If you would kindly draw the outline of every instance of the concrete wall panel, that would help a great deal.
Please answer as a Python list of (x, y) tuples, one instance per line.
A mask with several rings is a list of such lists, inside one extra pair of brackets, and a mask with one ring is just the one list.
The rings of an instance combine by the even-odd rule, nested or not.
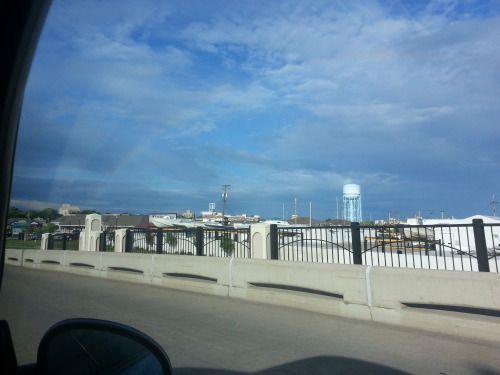
[(119, 280), (127, 280), (147, 283), (151, 283), (152, 273), (152, 255), (148, 254), (138, 254), (124, 253), (120, 254), (110, 253), (100, 253), (101, 257), (100, 272), (101, 277), (104, 277)]
[[(170, 255), (33, 250), (6, 250), (6, 263), (27, 267), (62, 271), (121, 280), (140, 282), (196, 292), (222, 295), (353, 318), (362, 319), (476, 338), (496, 340), (500, 337), (500, 274), (494, 273), (403, 269), (384, 267), (310, 263), (267, 260)], [(462, 312), (431, 309), (426, 305), (438, 305), (469, 308)], [(411, 307), (405, 304), (420, 304), (421, 308)]]
[(493, 273), (446, 271), (410, 269), (383, 267), (373, 267), (369, 276), (369, 281), (371, 286), (373, 306), (400, 309), (402, 303), (439, 304), (444, 305), (471, 306), (482, 308), (500, 309), (500, 274)]
[(5, 254), (5, 263), (10, 265), (21, 266), (22, 266), (22, 263), (24, 250), (10, 249), (6, 249)]
[(96, 277), (100, 277), (101, 267), (101, 253), (82, 251), (66, 251), (64, 262), (64, 271), (66, 272)]
[(157, 285), (190, 291), (206, 293), (218, 295), (228, 295), (229, 276), (228, 267), (230, 260), (229, 258), (208, 257), (199, 257), (179, 255), (165, 255), (162, 254), (154, 256), (152, 275), (152, 282)]

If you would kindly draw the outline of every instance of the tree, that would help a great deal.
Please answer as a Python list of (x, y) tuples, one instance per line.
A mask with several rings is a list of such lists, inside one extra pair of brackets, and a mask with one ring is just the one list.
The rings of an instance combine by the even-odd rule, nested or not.
[(149, 231), (145, 233), (145, 238), (147, 246), (147, 250), (150, 250), (151, 248), (154, 244), (154, 237), (152, 232)]
[(9, 208), (8, 218), (26, 218), (33, 219), (39, 217), (46, 220), (46, 221), (50, 221), (55, 219), (59, 217), (60, 215), (56, 209), (50, 208), (46, 208), (39, 211), (29, 209), (27, 210), (22, 210), (14, 206)]
[(234, 251), (235, 247), (234, 241), (229, 238), (228, 236), (224, 236), (220, 241), (220, 247), (226, 255), (227, 256), (231, 256)]
[(36, 215), (48, 221), (54, 220), (55, 219), (59, 217), (60, 215), (58, 211), (52, 208), (46, 208), (42, 210), (37, 212)]
[(43, 232), (41, 233), (51, 233), (55, 232), (58, 228), (58, 226), (52, 223), (48, 223), (48, 224), (41, 228), (41, 229)]
[(14, 207), (9, 207), (8, 218), (26, 218), (26, 214), (25, 211), (13, 206)]
[(95, 210), (82, 210), (76, 213), (78, 214), (82, 214), (86, 215), (93, 214), (99, 214), (101, 213)]
[(175, 248), (177, 245), (177, 238), (173, 233), (169, 232), (168, 232), (166, 236), (166, 240), (165, 241), (170, 247)]
[(360, 224), (362, 226), (373, 226), (375, 225), (373, 221), (367, 220), (363, 221), (361, 221)]
[(23, 232), (28, 234), (33, 233), (35, 233), (35, 230), (38, 228), (34, 227), (30, 226), (31, 227), (27, 227), (23, 229)]

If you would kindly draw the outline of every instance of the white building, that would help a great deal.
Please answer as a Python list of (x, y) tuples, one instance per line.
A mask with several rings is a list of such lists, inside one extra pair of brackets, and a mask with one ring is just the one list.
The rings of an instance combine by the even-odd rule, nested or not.
[[(441, 240), (443, 244), (450, 246), (455, 249), (465, 248), (470, 244), (471, 249), (475, 249), (474, 236), (472, 225), (473, 219), (482, 219), (484, 224), (486, 224), (485, 229), (486, 244), (488, 249), (500, 248), (500, 218), (496, 217), (480, 215), (476, 215), (462, 219), (430, 219), (414, 218), (406, 220), (408, 225), (445, 226), (434, 230), (434, 240)], [(461, 227), (461, 225), (467, 225), (467, 227)], [(488, 224), (499, 224), (492, 226)]]
[(68, 216), (71, 214), (81, 211), (79, 207), (77, 206), (73, 206), (69, 204), (63, 204), (59, 209), (59, 214), (63, 216)]

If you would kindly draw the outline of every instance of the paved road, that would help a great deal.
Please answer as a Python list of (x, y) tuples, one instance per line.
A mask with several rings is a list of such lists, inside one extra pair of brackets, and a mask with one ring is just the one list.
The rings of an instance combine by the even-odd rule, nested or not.
[(174, 374), (300, 374), (304, 373), (313, 374), (466, 374), (487, 375), (500, 374), (500, 342), (486, 342), (368, 322), (340, 318), (288, 308), (251, 303), (242, 300), (184, 292), (159, 287), (80, 276), (63, 273), (25, 269), (7, 265), (0, 300), (0, 318), (9, 320), (20, 364), (33, 362), (36, 356), (36, 347), (45, 330), (61, 319), (76, 317), (90, 317), (117, 321), (135, 327), (151, 336), (165, 348), (174, 367)]

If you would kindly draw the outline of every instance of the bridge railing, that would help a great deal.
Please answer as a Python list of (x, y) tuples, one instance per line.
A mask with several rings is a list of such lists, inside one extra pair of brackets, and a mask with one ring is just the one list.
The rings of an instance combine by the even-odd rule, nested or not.
[(247, 228), (238, 229), (216, 228), (207, 228), (197, 227), (195, 228), (171, 229), (133, 229), (127, 230), (125, 251), (132, 253), (145, 253), (168, 254), (210, 256), (233, 256), (239, 258), (250, 258), (250, 230)]
[[(255, 224), (247, 228), (209, 228), (205, 227), (187, 228), (141, 229), (119, 229), (113, 232), (93, 230), (90, 225), (80, 235), (79, 242), (71, 241), (74, 249), (78, 245), (80, 251), (108, 251), (153, 254), (171, 254), (201, 256), (288, 260), (302, 262), (368, 265), (407, 268), (493, 272), (500, 273), (500, 224), (485, 223), (480, 219), (474, 219), (471, 224), (440, 225), (418, 225), (362, 226), (358, 223), (353, 223), (349, 226), (280, 226), (265, 223)], [(42, 249), (70, 249), (64, 235), (60, 241), (50, 235), (43, 234), (42, 239)]]
[(287, 226), (283, 227), (271, 226), (271, 259), (327, 263), (372, 265), (396, 267), (470, 271), (500, 272), (500, 224), (486, 224), (480, 219), (474, 219), (472, 224), (426, 226), (422, 225), (368, 226), (361, 226), (357, 223), (353, 223), (349, 226), (309, 227)]

